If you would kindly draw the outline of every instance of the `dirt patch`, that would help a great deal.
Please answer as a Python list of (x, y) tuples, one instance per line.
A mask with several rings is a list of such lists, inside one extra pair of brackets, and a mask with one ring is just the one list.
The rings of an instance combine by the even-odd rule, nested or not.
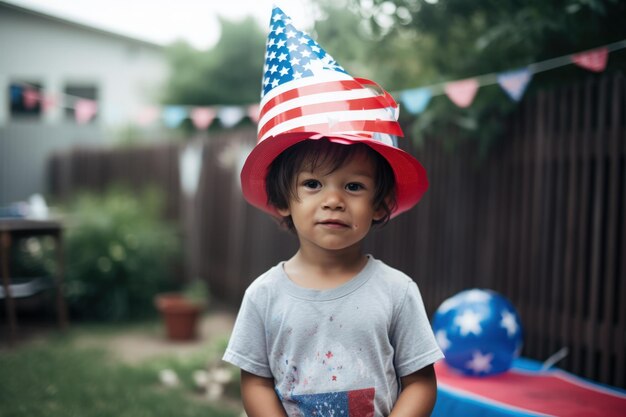
[(198, 338), (192, 341), (180, 342), (171, 341), (166, 339), (164, 328), (160, 326), (111, 335), (82, 336), (76, 339), (76, 346), (85, 348), (94, 347), (103, 348), (109, 352), (116, 358), (128, 364), (135, 364), (151, 358), (168, 355), (182, 357), (204, 350), (209, 346), (226, 337), (230, 334), (236, 317), (231, 313), (223, 311), (217, 311), (204, 315), (201, 321)]

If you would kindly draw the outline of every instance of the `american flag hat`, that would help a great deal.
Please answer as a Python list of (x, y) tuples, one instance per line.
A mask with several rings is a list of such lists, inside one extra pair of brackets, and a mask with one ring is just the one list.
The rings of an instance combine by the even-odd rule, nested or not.
[(254, 206), (275, 216), (279, 216), (275, 208), (267, 204), (265, 180), (269, 167), (274, 159), (287, 148), (302, 141), (326, 138), (330, 141), (346, 145), (361, 143), (368, 145), (383, 156), (389, 163), (395, 174), (397, 204), (392, 217), (410, 209), (419, 201), (429, 186), (425, 170), (413, 156), (397, 147), (396, 136), (404, 136), (398, 121), (398, 105), (390, 94), (371, 81), (351, 76), (310, 36), (294, 27), (290, 18), (279, 7), (273, 7), (265, 58), (258, 126), (258, 143), (246, 160), (241, 172), (242, 192), (247, 201)]

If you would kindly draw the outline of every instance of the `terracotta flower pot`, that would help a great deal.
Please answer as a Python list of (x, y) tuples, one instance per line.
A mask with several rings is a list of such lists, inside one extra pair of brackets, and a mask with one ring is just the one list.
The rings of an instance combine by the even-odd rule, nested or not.
[(197, 335), (198, 320), (204, 307), (190, 301), (180, 294), (174, 293), (156, 295), (155, 304), (161, 315), (164, 321), (166, 329), (166, 335), (169, 340), (186, 341), (195, 339)]

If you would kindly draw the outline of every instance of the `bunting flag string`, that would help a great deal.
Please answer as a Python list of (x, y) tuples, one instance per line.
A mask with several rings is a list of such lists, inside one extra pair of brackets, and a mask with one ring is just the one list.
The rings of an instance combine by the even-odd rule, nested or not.
[[(247, 117), (254, 123), (258, 123), (259, 111), (258, 103), (253, 104), (235, 105), (196, 106), (188, 105), (148, 105), (141, 108), (132, 116), (133, 122), (144, 128), (153, 125), (161, 120), (167, 128), (176, 128), (188, 117), (197, 130), (206, 130), (211, 126), (215, 119), (219, 119), (222, 125), (227, 128), (231, 128)], [(56, 95), (46, 94), (40, 91), (40, 87), (21, 82), (11, 84), (10, 97), (12, 103), (21, 102), (25, 109), (33, 110), (39, 103), (43, 112), (47, 112), (56, 106), (62, 108), (74, 110), (74, 116), (77, 124), (85, 124), (91, 121), (99, 111), (98, 101), (67, 94)]]
[(498, 73), (490, 73), (459, 80), (448, 81), (437, 84), (404, 90), (395, 93), (409, 113), (416, 115), (422, 113), (426, 108), (432, 97), (445, 94), (456, 105), (463, 108), (470, 106), (479, 88), (497, 83), (512, 100), (520, 101), (534, 74), (571, 64), (575, 64), (584, 69), (595, 72), (601, 72), (606, 69), (609, 54), (620, 49), (626, 48), (626, 39), (603, 46), (573, 54), (558, 57), (530, 64), (525, 67)]
[[(577, 53), (562, 56), (530, 64), (524, 67), (496, 73), (490, 73), (458, 80), (453, 80), (431, 85), (401, 90), (394, 93), (410, 114), (417, 115), (425, 111), (433, 97), (445, 94), (454, 104), (462, 108), (470, 107), (481, 87), (497, 84), (502, 88), (506, 95), (515, 101), (520, 101), (535, 74), (567, 65), (574, 64), (586, 70), (599, 73), (607, 68), (609, 53), (626, 48), (626, 39)], [(133, 122), (142, 127), (148, 127), (160, 121), (168, 128), (176, 128), (188, 117), (197, 130), (207, 130), (217, 119), (225, 128), (232, 128), (247, 116), (254, 124), (259, 122), (259, 106), (256, 104), (199, 106), (185, 105), (148, 105), (140, 109), (133, 117)], [(12, 102), (21, 102), (26, 109), (33, 109), (40, 103), (42, 111), (47, 112), (55, 106), (74, 110), (74, 115), (77, 123), (82, 124), (87, 123), (95, 117), (99, 110), (98, 101), (66, 94), (58, 95), (44, 94), (39, 87), (25, 83), (15, 83), (11, 86), (10, 97)]]
[(21, 82), (12, 84), (10, 97), (12, 103), (21, 102), (25, 109), (33, 111), (39, 104), (43, 112), (47, 112), (56, 107), (74, 110), (75, 119), (78, 124), (84, 124), (90, 121), (97, 113), (98, 109), (98, 105), (97, 101), (69, 95), (65, 94), (61, 97), (51, 94), (45, 94), (40, 91), (40, 87)]

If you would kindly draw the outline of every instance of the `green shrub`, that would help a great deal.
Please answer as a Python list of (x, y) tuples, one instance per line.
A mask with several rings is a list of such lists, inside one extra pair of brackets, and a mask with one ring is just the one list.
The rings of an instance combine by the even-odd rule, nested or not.
[(16, 250), (10, 251), (9, 261), (10, 263), (10, 276), (18, 278), (29, 278), (45, 276), (50, 276), (56, 272), (56, 242), (52, 236), (30, 236), (30, 237), (19, 239), (14, 243)]
[(67, 297), (73, 314), (80, 318), (113, 321), (145, 317), (154, 314), (153, 299), (154, 295), (173, 286), (175, 281), (171, 276), (180, 252), (180, 239), (176, 229), (162, 219), (163, 195), (153, 188), (138, 194), (116, 186), (103, 194), (81, 194), (68, 207), (69, 226), (66, 238), (67, 280)]

